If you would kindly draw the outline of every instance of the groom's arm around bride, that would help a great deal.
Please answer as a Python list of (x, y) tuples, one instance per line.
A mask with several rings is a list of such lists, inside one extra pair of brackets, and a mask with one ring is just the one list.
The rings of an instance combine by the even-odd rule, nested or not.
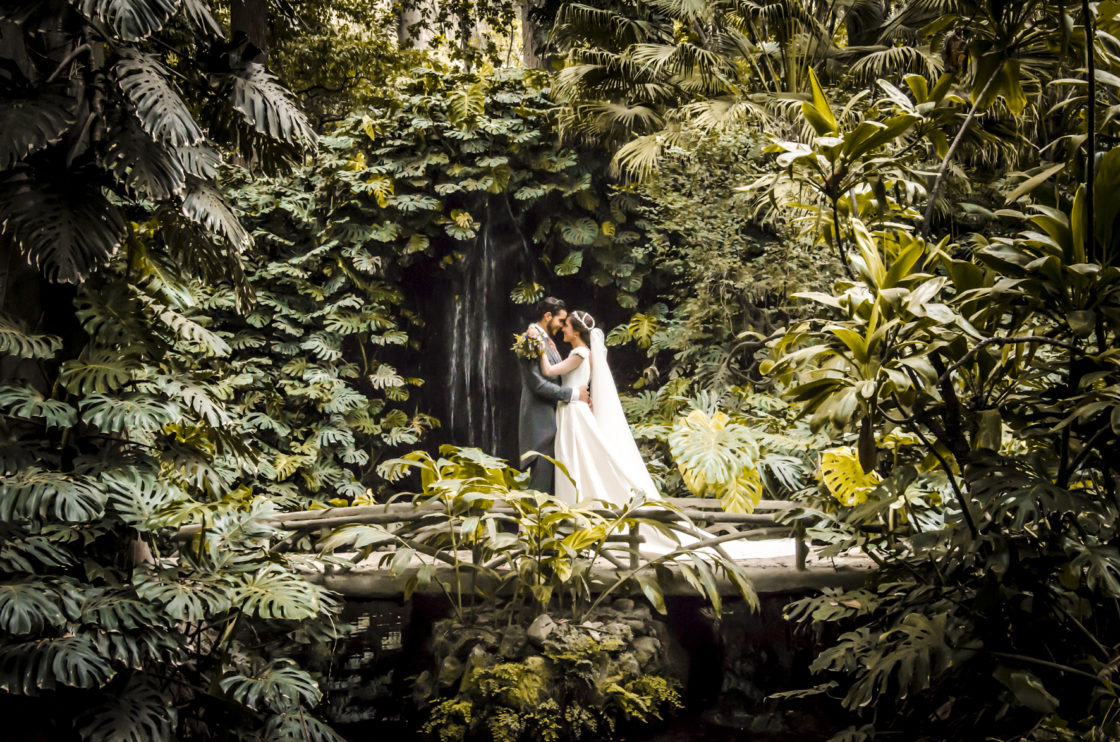
[[(554, 456), (554, 441), (556, 432), (555, 407), (559, 402), (590, 401), (587, 388), (563, 387), (542, 374), (538, 359), (519, 357), (522, 385), (519, 416), (519, 445), (523, 467), (528, 463), (530, 470), (530, 488), (551, 494), (554, 490), (555, 467), (542, 457), (529, 462), (524, 458), (528, 452), (533, 451), (550, 456)], [(547, 342), (547, 335), (558, 329), (566, 319), (566, 307), (562, 301), (549, 297), (541, 301), (536, 314), (538, 318), (525, 332), (539, 336), (542, 343), (542, 352), (547, 354), (551, 363), (557, 363), (562, 360), (552, 344)]]

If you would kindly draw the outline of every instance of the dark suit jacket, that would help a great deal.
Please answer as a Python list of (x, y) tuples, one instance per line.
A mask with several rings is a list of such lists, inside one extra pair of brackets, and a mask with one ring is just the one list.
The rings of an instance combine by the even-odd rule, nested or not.
[[(519, 358), (522, 382), (519, 416), (519, 447), (522, 457), (521, 466), (530, 466), (530, 488), (549, 493), (554, 492), (555, 467), (545, 459), (534, 457), (532, 461), (525, 460), (525, 454), (534, 451), (550, 456), (554, 456), (554, 442), (556, 431), (556, 405), (560, 402), (570, 402), (573, 389), (561, 386), (541, 373), (539, 361)], [(557, 353), (546, 347), (547, 356), (550, 363), (558, 363), (562, 360)]]

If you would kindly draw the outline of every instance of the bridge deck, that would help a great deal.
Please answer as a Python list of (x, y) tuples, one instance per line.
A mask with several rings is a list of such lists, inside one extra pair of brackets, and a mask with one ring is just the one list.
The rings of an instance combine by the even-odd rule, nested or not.
[[(811, 552), (803, 568), (798, 568), (797, 557), (791, 553), (738, 561), (752, 582), (756, 592), (760, 594), (818, 590), (825, 587), (855, 588), (862, 584), (865, 576), (874, 566), (870, 560), (852, 556), (833, 559), (819, 559)], [(410, 567), (394, 577), (377, 557), (371, 557), (344, 571), (332, 570), (326, 567), (309, 575), (311, 581), (351, 598), (368, 599), (401, 598), (404, 583), (417, 572), (419, 566)], [(667, 569), (676, 576), (662, 585), (665, 595), (691, 595), (696, 593), (670, 564)], [(627, 572), (607, 564), (593, 571), (593, 583), (610, 585)], [(436, 568), (434, 578), (448, 583), (456, 579), (453, 567), (440, 565)], [(716, 577), (721, 594), (731, 597), (738, 594), (737, 589), (726, 578)], [(640, 586), (634, 584), (614, 591), (621, 596), (641, 595)], [(441, 588), (434, 583), (416, 589), (421, 594), (435, 595), (442, 594)]]

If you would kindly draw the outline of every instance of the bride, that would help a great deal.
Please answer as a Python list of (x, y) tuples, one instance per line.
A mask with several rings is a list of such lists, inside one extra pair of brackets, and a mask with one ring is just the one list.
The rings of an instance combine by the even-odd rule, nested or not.
[(567, 470), (570, 477), (557, 476), (556, 495), (566, 503), (594, 499), (625, 506), (633, 497), (656, 498), (658, 494), (627, 423), (607, 360), (607, 351), (604, 334), (587, 311), (573, 311), (562, 328), (564, 341), (573, 347), (567, 359), (555, 364), (550, 363), (545, 354), (540, 355), (541, 371), (547, 376), (562, 376), (564, 386), (574, 388), (591, 385), (594, 408), (581, 401), (558, 404), (556, 423), (555, 457)]
[[(556, 413), (555, 459), (566, 468), (570, 477), (556, 476), (556, 496), (565, 502), (573, 505), (579, 500), (597, 500), (624, 506), (634, 499), (654, 500), (660, 496), (649, 474), (627, 422), (607, 360), (605, 336), (587, 311), (573, 311), (562, 327), (564, 341), (573, 346), (569, 356), (557, 364), (550, 363), (543, 352), (540, 357), (541, 371), (547, 376), (562, 376), (564, 387), (578, 388), (590, 385), (593, 407), (580, 400), (559, 404)], [(735, 559), (792, 556), (796, 547), (793, 539), (772, 539), (765, 542), (738, 542), (722, 544), (721, 553)], [(644, 544), (641, 550), (648, 555), (661, 555), (683, 548), (688, 550), (697, 540), (695, 536), (676, 534), (672, 537), (644, 525), (639, 528)], [(711, 554), (710, 549), (704, 548), (695, 553)]]

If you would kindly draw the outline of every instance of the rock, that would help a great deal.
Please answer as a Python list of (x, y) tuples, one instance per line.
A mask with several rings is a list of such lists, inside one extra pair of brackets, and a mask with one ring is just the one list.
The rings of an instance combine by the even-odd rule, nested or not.
[(531, 623), (526, 632), (527, 640), (536, 646), (542, 646), (544, 642), (557, 628), (556, 622), (547, 614), (541, 614)]
[(635, 636), (645, 635), (651, 633), (647, 629), (647, 622), (637, 619), (625, 619), (622, 623), (631, 629)]
[(642, 674), (641, 665), (634, 653), (627, 653), (621, 655), (618, 659), (618, 665), (623, 674), (623, 678), (627, 679), (639, 677)]
[(628, 598), (619, 598), (613, 601), (612, 606), (614, 609), (622, 612), (627, 612), (632, 611), (635, 607), (635, 601)]
[(441, 687), (447, 687), (459, 681), (462, 675), (464, 666), (463, 662), (453, 656), (448, 656), (444, 660), (440, 668), (438, 680)]
[(515, 624), (505, 628), (498, 651), (499, 655), (504, 659), (516, 659), (520, 658), (524, 651), (526, 646), (527, 640), (526, 630), (520, 626)]
[(657, 639), (647, 636), (642, 636), (634, 640), (632, 647), (636, 658), (640, 665), (644, 668), (654, 665), (659, 658), (661, 644)]

